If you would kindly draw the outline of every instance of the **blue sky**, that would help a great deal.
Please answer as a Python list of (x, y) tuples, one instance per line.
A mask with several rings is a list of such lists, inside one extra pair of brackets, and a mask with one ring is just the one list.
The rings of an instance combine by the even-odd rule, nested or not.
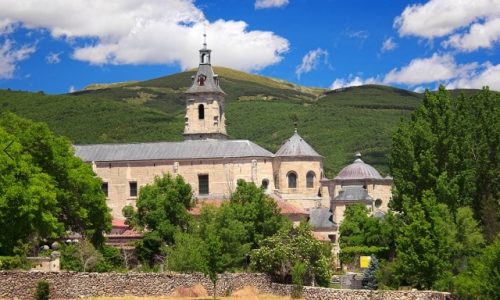
[(213, 64), (286, 80), (302, 85), (334, 88), (371, 83), (390, 85), (412, 90), (434, 89), (441, 83), (450, 88), (479, 88), (485, 85), (500, 91), (500, 0), (439, 0), (417, 1), (380, 0), (376, 1), (294, 0), (229, 0), (223, 1), (155, 0), (1, 0), (0, 5), (0, 88), (61, 93), (82, 89), (89, 84), (151, 79), (197, 66), (197, 52), (203, 42), (202, 35), (206, 30), (208, 46), (213, 50), (212, 59)]

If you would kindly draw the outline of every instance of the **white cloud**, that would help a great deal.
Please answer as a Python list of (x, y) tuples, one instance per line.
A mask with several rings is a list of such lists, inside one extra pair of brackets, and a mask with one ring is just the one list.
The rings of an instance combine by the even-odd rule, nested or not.
[(345, 32), (346, 35), (351, 38), (358, 38), (356, 39), (364, 40), (368, 38), (369, 36), (369, 35), (368, 31), (364, 30), (359, 30), (355, 31), (348, 29)]
[(324, 63), (327, 63), (328, 57), (328, 51), (324, 50), (320, 48), (317, 48), (317, 49), (309, 51), (303, 58), (301, 64), (296, 67), (296, 71), (295, 72), (299, 79), (302, 74), (307, 73), (317, 68), (322, 58), (324, 61)]
[[(500, 40), (500, 0), (431, 0), (424, 4), (415, 4), (406, 7), (400, 16), (396, 17), (393, 27), (397, 28), (401, 36), (417, 36), (431, 39), (437, 37), (443, 37), (453, 34), (444, 44), (444, 46), (451, 46), (463, 51), (472, 51), (482, 47), (489, 48), (494, 43)], [(463, 34), (456, 32), (467, 28), (469, 33)]]
[(5, 40), (3, 44), (0, 47), (0, 78), (9, 79), (13, 77), (17, 62), (27, 59), (36, 50), (35, 46), (31, 46), (25, 45), (19, 48), (15, 47), (13, 42), (9, 40)]
[(72, 85), (68, 88), (68, 93), (75, 93), (73, 92), (77, 91), (75, 87)]
[(390, 37), (385, 39), (382, 45), (381, 50), (382, 53), (385, 52), (393, 50), (396, 48), (397, 48), (398, 44), (394, 42), (392, 37)]
[(434, 53), (431, 57), (414, 59), (407, 65), (398, 69), (391, 70), (383, 79), (383, 84), (403, 84), (414, 88), (415, 91), (422, 91), (425, 84), (443, 84), (449, 88), (481, 88), (488, 85), (492, 90), (500, 91), (500, 64), (495, 65), (489, 62), (482, 63), (472, 62), (473, 63), (460, 64), (455, 61), (454, 57), (449, 54), (440, 55)]
[(14, 28), (14, 24), (8, 19), (0, 19), (0, 35), (6, 35), (12, 32)]
[[(257, 70), (279, 62), (290, 45), (287, 40), (268, 31), (248, 31), (246, 22), (218, 20), (209, 24), (202, 11), (190, 0), (74, 0), (70, 1), (60, 0), (2, 0), (0, 4), (0, 20), (10, 19), (30, 29), (41, 28), (48, 30), (53, 37), (66, 39), (74, 49), (73, 58), (95, 64), (178, 64), (184, 69), (196, 66), (198, 62), (196, 52), (201, 47), (202, 35), (205, 26), (208, 37), (208, 45), (214, 52), (212, 63), (247, 71)], [(78, 38), (86, 38), (87, 44), (82, 45)]]
[(60, 63), (61, 59), (60, 58), (61, 52), (53, 53), (55, 52), (50, 52), (45, 58), (46, 62), (49, 64), (56, 64)]
[(287, 0), (256, 0), (255, 3), (255, 8), (257, 9), (261, 9), (277, 7), (281, 7), (285, 6), (290, 2)]
[(500, 18), (496, 18), (482, 23), (476, 23), (472, 25), (467, 33), (461, 34), (455, 34), (449, 37), (448, 40), (443, 42), (443, 47), (452, 47), (464, 51), (469, 52), (481, 48), (490, 48), (496, 43), (500, 41)]
[(359, 86), (367, 84), (376, 84), (380, 82), (376, 79), (377, 78), (371, 77), (367, 79), (363, 79), (359, 76), (353, 76), (351, 73), (347, 79), (342, 78), (338, 78), (334, 80), (330, 87), (330, 89), (334, 90), (336, 89), (350, 87), (355, 86)]
[(435, 82), (441, 82), (465, 75), (477, 67), (476, 63), (457, 65), (453, 57), (448, 54), (441, 55), (437, 54), (433, 54), (433, 56), (429, 58), (421, 58), (413, 59), (408, 65), (398, 69), (396, 68), (391, 70), (384, 78), (384, 83), (395, 83), (413, 85)]
[(454, 88), (481, 88), (484, 86), (488, 86), (492, 90), (500, 91), (500, 64), (494, 65), (489, 62), (486, 62), (478, 67), (475, 71), (465, 76), (462, 76), (453, 80), (446, 84), (447, 88), (453, 89)]

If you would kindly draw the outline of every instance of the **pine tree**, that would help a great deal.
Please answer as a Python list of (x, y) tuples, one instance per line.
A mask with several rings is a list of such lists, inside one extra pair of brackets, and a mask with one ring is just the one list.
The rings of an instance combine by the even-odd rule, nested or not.
[(368, 268), (364, 270), (362, 284), (363, 288), (372, 290), (376, 290), (378, 288), (378, 284), (375, 275), (379, 267), (379, 263), (377, 257), (371, 254), (371, 258), (370, 263)]

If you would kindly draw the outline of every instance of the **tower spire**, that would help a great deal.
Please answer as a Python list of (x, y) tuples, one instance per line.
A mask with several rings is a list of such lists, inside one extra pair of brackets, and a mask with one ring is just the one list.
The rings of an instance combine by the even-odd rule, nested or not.
[(203, 41), (204, 39), (203, 45), (203, 49), (207, 49), (206, 34), (206, 24), (204, 24)]

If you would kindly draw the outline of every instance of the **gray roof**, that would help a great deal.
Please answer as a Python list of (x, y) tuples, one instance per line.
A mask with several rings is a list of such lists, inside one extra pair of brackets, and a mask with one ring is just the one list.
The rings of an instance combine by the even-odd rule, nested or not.
[(296, 156), (319, 157), (323, 157), (315, 151), (308, 143), (304, 141), (302, 137), (295, 131), (294, 135), (286, 141), (286, 143), (282, 145), (280, 149), (277, 151), (275, 156), (280, 157), (292, 157)]
[(367, 190), (361, 186), (356, 185), (354, 186), (343, 186), (339, 192), (339, 196), (338, 194), (334, 199), (335, 202), (335, 200), (344, 201), (354, 201), (365, 200), (372, 201), (373, 199), (370, 195), (369, 197)]
[[(215, 80), (217, 76), (214, 72), (210, 63), (206, 63), (200, 62), (199, 66), (192, 85), (186, 92), (187, 93), (224, 93), (223, 91)], [(203, 74), (206, 78), (202, 86), (198, 82), (198, 77)], [(203, 49), (199, 52), (206, 52), (209, 54), (210, 50)]]
[(337, 180), (352, 180), (375, 179), (384, 179), (380, 174), (375, 168), (368, 164), (364, 163), (361, 159), (361, 154), (357, 151), (355, 161), (351, 164), (343, 168), (334, 179)]
[(309, 220), (309, 224), (315, 229), (326, 228), (332, 228), (336, 227), (337, 224), (333, 221), (333, 216), (329, 208), (316, 208), (310, 210)]
[(267, 150), (248, 140), (188, 140), (181, 142), (166, 142), (148, 143), (126, 144), (105, 144), (83, 145), (75, 145), (75, 149), (76, 155), (85, 161), (129, 161), (152, 160), (172, 160), (195, 159), (249, 157), (273, 157), (273, 154)]

